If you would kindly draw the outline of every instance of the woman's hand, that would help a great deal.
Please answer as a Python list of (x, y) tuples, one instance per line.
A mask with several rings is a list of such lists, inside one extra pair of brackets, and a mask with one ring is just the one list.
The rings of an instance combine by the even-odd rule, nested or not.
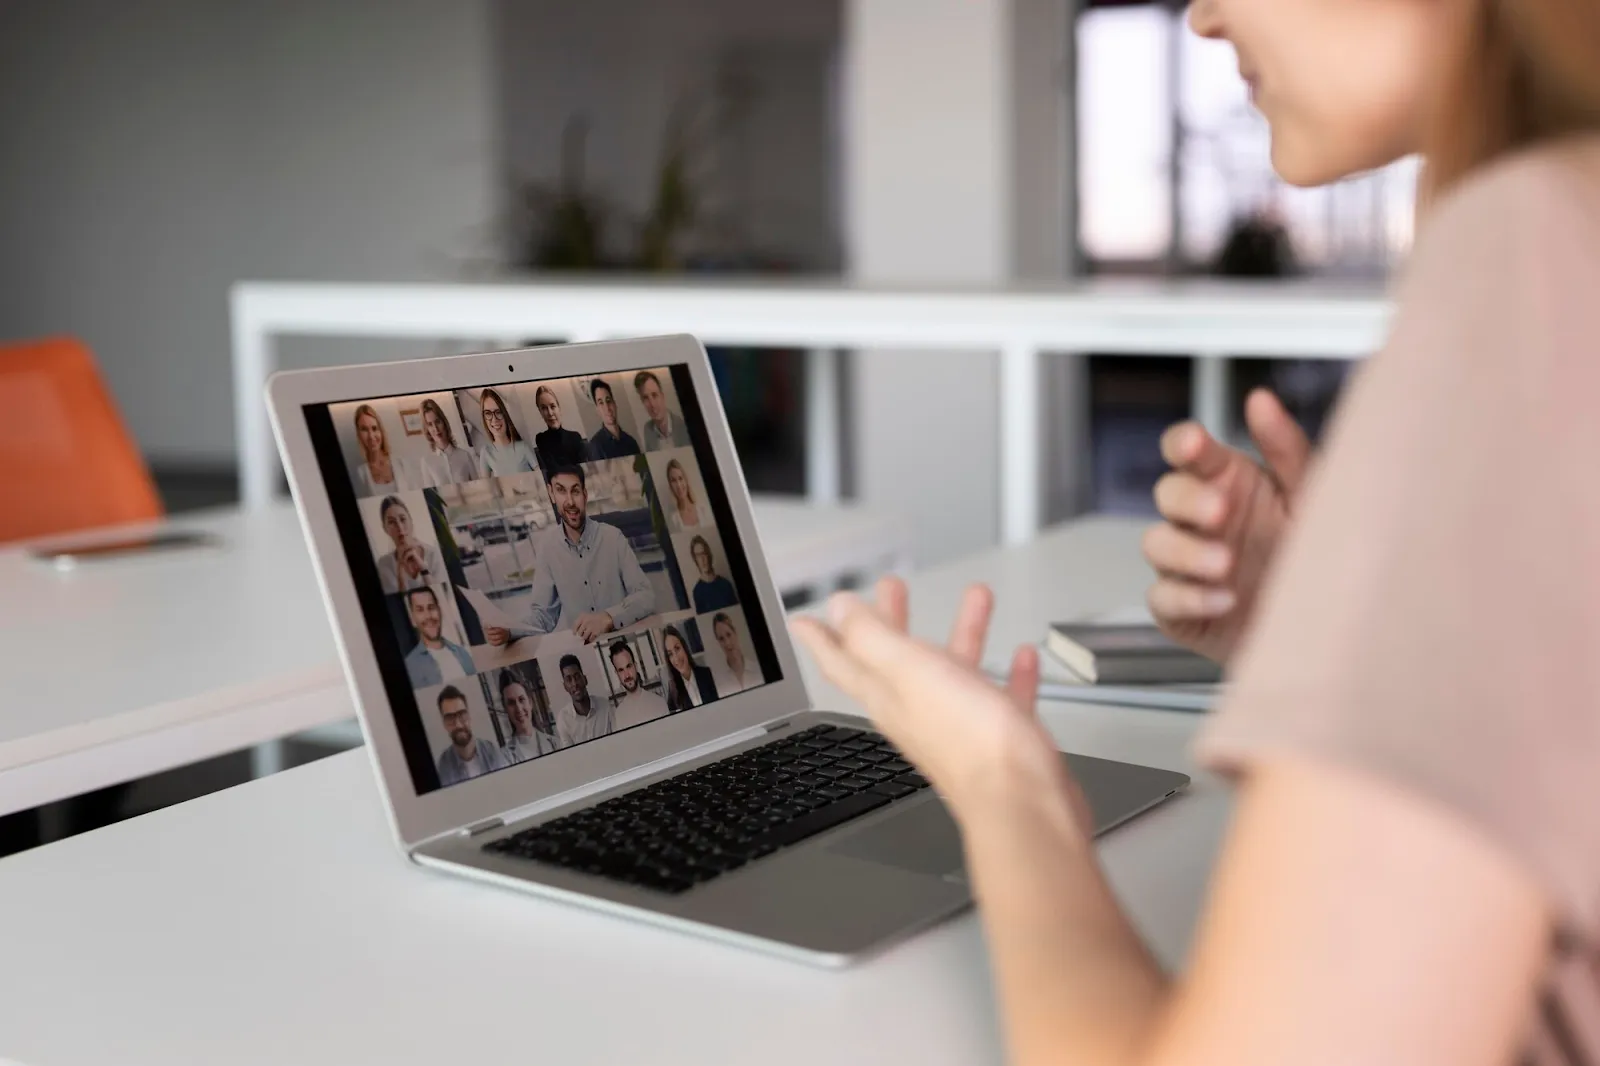
[(1160, 576), (1147, 595), (1153, 619), (1170, 638), (1222, 664), (1230, 659), (1253, 612), (1268, 567), (1290, 521), (1311, 457), (1311, 447), (1302, 429), (1269, 391), (1255, 390), (1246, 403), (1246, 423), (1266, 465), (1213, 439), (1200, 425), (1183, 422), (1162, 435), (1162, 455), (1173, 468), (1156, 486), (1155, 500), (1164, 522), (1151, 528), (1143, 539), (1144, 554)]
[(1088, 834), (1087, 810), (1054, 745), (1034, 713), (1039, 674), (1038, 650), (1030, 644), (1016, 650), (1008, 683), (1001, 687), (978, 669), (994, 602), (992, 592), (982, 585), (967, 589), (947, 646), (941, 647), (907, 635), (908, 593), (903, 581), (888, 577), (878, 583), (875, 605), (847, 593), (830, 599), (826, 621), (800, 617), (791, 623), (795, 635), (812, 653), (825, 676), (861, 704), (881, 730), (931, 782), (963, 825), (1018, 794), (1033, 802), (1046, 795), (1063, 799), (1077, 825)]

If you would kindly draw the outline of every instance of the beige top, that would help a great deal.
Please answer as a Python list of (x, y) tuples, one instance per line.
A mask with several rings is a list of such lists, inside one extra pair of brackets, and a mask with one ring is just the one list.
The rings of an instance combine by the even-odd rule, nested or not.
[(1600, 278), (1600, 137), (1521, 154), (1470, 179), (1431, 211), (1399, 292), (1399, 310), (1390, 341), (1353, 382), (1238, 663), (1232, 692), (1198, 743), (1202, 763), (1232, 773), (1276, 749), (1334, 760), (1440, 802), (1498, 842), (1543, 885), (1564, 928), (1552, 953), (1548, 994), (1529, 1056), (1540, 1063), (1600, 1063)]

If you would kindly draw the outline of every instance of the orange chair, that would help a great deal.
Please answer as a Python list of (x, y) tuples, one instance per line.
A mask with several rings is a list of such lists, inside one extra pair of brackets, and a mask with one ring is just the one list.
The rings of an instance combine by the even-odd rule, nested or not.
[(53, 338), (0, 347), (0, 542), (162, 517), (163, 505), (143, 458), (126, 428), (88, 349), (74, 338)]

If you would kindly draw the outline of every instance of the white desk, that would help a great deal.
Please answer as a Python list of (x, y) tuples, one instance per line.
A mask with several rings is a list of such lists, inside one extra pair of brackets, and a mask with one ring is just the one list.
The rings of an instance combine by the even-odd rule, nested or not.
[[(295, 512), (285, 501), (257, 512), (217, 511), (176, 520), (175, 524), (208, 529), (223, 538), (220, 547), (101, 561), (73, 571), (59, 572), (14, 548), (0, 551), (0, 665), (0, 815), (278, 739), (350, 716), (348, 707), (325, 697), (344, 682)], [(819, 506), (763, 495), (754, 507), (775, 580), (786, 591), (837, 580), (845, 572), (904, 568), (908, 533), (896, 519), (849, 506)]]
[[(824, 971), (411, 868), (394, 850), (364, 752), (349, 753), (0, 861), (0, 1058), (34, 1066), (382, 1063), (427, 1066), (455, 1060), (556, 1063), (566, 1066), (864, 1063), (978, 1064), (1000, 1060), (979, 926), (969, 914), (849, 971)], [(1108, 836), (1100, 849), (1113, 883), (1163, 960), (1183, 957), (1228, 804), (1220, 786), (1201, 778), (1190, 792)], [(1127, 562), (1127, 530), (1099, 524), (1049, 536), (1040, 545), (970, 563), (966, 571), (1003, 575), (1001, 630), (1021, 632), (1041, 578), (1083, 583), (1057, 611), (1118, 593), (1124, 601), (1144, 580)], [(1189, 770), (1185, 749), (1197, 718), (1166, 712), (1054, 705), (1044, 715), (1063, 745), (1082, 752)], [(962, 571), (948, 567), (913, 580), (915, 625), (924, 631), (942, 628), (947, 597), (962, 584)]]

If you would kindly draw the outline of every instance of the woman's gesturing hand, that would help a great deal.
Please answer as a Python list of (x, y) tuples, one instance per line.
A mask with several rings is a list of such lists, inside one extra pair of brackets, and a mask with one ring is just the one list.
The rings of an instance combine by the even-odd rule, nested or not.
[(1218, 662), (1227, 663), (1252, 615), (1265, 573), (1287, 528), (1311, 458), (1311, 446), (1303, 431), (1273, 394), (1257, 389), (1246, 402), (1246, 422), (1264, 462), (1219, 442), (1196, 423), (1177, 424), (1165, 433), (1160, 447), (1172, 469), (1156, 485), (1155, 502), (1164, 521), (1145, 533), (1143, 552), (1159, 576), (1147, 595), (1154, 621), (1173, 639)]
[(1081, 814), (1081, 799), (1034, 710), (1040, 670), (1038, 649), (1027, 644), (1015, 652), (1007, 684), (991, 681), (980, 669), (994, 598), (988, 587), (974, 586), (966, 591), (946, 647), (907, 635), (908, 591), (898, 578), (880, 580), (875, 603), (845, 593), (829, 601), (826, 621), (797, 617), (791, 626), (829, 680), (861, 704), (881, 730), (930, 781), (962, 821), (1013, 789), (1057, 791)]

